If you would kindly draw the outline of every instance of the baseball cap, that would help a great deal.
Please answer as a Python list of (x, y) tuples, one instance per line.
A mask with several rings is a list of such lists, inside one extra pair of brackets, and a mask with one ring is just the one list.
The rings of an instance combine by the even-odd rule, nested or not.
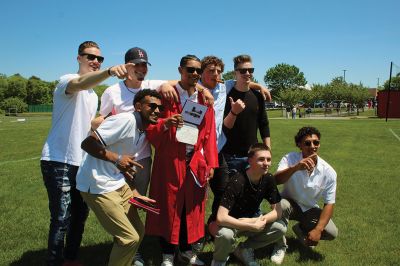
[(128, 50), (125, 55), (125, 63), (132, 62), (136, 64), (145, 62), (146, 63), (149, 65), (151, 65), (148, 61), (148, 57), (146, 52), (144, 49), (136, 47), (135, 47)]

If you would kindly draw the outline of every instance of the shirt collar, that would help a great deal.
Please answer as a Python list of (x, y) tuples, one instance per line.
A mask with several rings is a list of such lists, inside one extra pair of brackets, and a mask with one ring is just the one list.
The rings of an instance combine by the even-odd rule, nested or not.
[(139, 131), (143, 131), (144, 130), (143, 125), (142, 119), (140, 113), (135, 111), (134, 113), (133, 111), (133, 115), (135, 116), (137, 128)]

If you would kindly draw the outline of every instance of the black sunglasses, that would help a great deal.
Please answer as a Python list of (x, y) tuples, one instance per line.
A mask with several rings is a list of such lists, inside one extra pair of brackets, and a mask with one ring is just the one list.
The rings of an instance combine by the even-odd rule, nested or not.
[(311, 146), (311, 143), (313, 143), (314, 146), (319, 146), (320, 145), (320, 141), (318, 140), (314, 140), (311, 142), (312, 141), (306, 140), (308, 141), (304, 141), (305, 146), (309, 146), (307, 147)]
[(82, 56), (86, 55), (88, 60), (93, 61), (94, 61), (96, 58), (98, 62), (101, 63), (104, 61), (104, 57), (95, 55), (93, 54), (83, 53), (79, 54)]
[(164, 111), (164, 106), (162, 105), (158, 105), (155, 103), (148, 103), (148, 105), (153, 111), (157, 109), (158, 108), (160, 112)]
[(191, 74), (193, 74), (195, 72), (199, 75), (201, 75), (203, 71), (202, 70), (201, 68), (189, 67), (185, 67), (186, 71)]
[(241, 69), (237, 69), (235, 70), (240, 72), (240, 74), (246, 74), (247, 72), (247, 70), (250, 74), (254, 73), (254, 68), (239, 68)]

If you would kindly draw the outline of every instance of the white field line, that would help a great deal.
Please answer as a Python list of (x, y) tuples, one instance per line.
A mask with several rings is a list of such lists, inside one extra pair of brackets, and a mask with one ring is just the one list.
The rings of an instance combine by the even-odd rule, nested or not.
[(389, 129), (394, 136), (400, 141), (400, 137), (390, 128)]
[(0, 165), (2, 165), (10, 163), (14, 163), (27, 161), (39, 159), (42, 157), (32, 157), (34, 158), (30, 158), (18, 160), (13, 160), (0, 162)]

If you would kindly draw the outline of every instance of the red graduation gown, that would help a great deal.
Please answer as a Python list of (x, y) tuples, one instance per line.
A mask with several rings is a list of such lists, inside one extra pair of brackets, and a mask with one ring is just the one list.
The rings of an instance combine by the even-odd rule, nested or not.
[[(176, 140), (176, 128), (173, 127), (168, 130), (164, 129), (164, 119), (160, 119), (157, 125), (152, 125), (145, 131), (148, 139), (155, 149), (155, 153), (151, 179), (149, 197), (157, 201), (156, 205), (160, 208), (160, 215), (147, 213), (146, 224), (146, 234), (151, 235), (160, 236), (170, 243), (175, 244), (179, 244), (179, 235), (182, 209), (185, 204), (188, 238), (188, 244), (193, 243), (204, 236), (205, 205), (207, 184), (204, 188), (197, 186), (191, 174), (186, 174), (187, 170), (186, 155), (186, 144), (180, 143)], [(202, 122), (199, 126), (199, 134), (197, 142), (193, 149), (197, 156), (205, 160), (208, 168), (214, 168), (218, 167), (218, 156), (216, 138), (214, 110), (209, 106)], [(182, 105), (173, 101), (167, 101), (164, 98), (161, 103), (166, 107), (162, 117), (168, 117), (182, 112)], [(199, 92), (198, 102), (204, 105), (203, 95)], [(204, 157), (199, 151), (203, 149)]]

